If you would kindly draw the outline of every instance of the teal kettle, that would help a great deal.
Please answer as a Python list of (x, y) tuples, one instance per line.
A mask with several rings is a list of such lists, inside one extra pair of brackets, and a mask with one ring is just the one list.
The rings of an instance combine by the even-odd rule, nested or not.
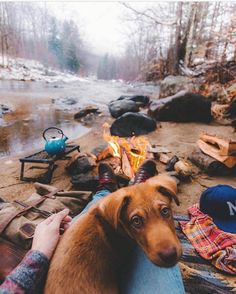
[[(45, 145), (45, 150), (50, 156), (62, 154), (65, 151), (66, 147), (66, 142), (68, 139), (69, 138), (65, 136), (62, 130), (56, 127), (52, 127), (45, 129), (43, 133), (43, 137), (46, 142)], [(47, 134), (49, 130), (57, 130), (59, 137), (53, 136), (47, 136)]]

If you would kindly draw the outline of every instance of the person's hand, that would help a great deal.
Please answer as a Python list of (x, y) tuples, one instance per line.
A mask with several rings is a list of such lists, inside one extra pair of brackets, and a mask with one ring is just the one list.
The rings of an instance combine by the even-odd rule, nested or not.
[(42, 222), (36, 227), (32, 245), (32, 250), (37, 250), (41, 252), (47, 256), (50, 261), (50, 259), (57, 245), (60, 235), (60, 227), (64, 229), (65, 231), (69, 226), (69, 222), (71, 221), (71, 217), (69, 215), (68, 217), (69, 209), (65, 209), (60, 212), (56, 214), (51, 215), (51, 216)]

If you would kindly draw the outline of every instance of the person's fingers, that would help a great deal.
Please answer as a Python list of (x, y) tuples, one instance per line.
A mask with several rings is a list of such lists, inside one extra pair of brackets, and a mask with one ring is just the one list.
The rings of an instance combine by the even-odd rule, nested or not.
[(70, 224), (68, 223), (64, 224), (63, 225), (63, 229), (66, 231), (70, 226)]
[(63, 220), (65, 222), (71, 222), (72, 219), (73, 218), (67, 215)]
[(52, 219), (52, 224), (56, 226), (57, 227), (59, 227), (63, 219), (68, 215), (69, 211), (69, 209), (65, 209), (59, 212), (60, 213), (55, 214), (53, 220)]
[(51, 223), (55, 217), (55, 214), (52, 214), (51, 216), (44, 220), (41, 224), (46, 224), (47, 225)]

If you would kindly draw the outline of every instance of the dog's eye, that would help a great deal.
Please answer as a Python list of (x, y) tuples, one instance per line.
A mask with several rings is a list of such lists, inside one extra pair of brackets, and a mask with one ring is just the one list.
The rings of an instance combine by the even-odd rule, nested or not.
[(170, 209), (167, 207), (165, 207), (161, 209), (161, 215), (164, 217), (169, 217), (170, 215)]
[(136, 215), (132, 217), (131, 220), (131, 225), (136, 228), (140, 228), (143, 224), (143, 220), (142, 217), (141, 217), (137, 215)]

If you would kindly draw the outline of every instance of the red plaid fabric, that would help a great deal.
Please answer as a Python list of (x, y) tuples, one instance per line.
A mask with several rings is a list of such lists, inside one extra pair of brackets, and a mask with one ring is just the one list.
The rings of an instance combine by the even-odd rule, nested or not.
[(232, 234), (221, 230), (214, 224), (212, 219), (210, 216), (203, 213), (199, 210), (198, 204), (196, 204), (191, 207), (188, 210), (191, 218), (189, 222), (181, 221), (180, 224), (182, 230), (190, 241), (196, 250), (204, 259), (209, 260), (217, 268), (228, 273), (232, 274), (236, 274), (236, 234)]

